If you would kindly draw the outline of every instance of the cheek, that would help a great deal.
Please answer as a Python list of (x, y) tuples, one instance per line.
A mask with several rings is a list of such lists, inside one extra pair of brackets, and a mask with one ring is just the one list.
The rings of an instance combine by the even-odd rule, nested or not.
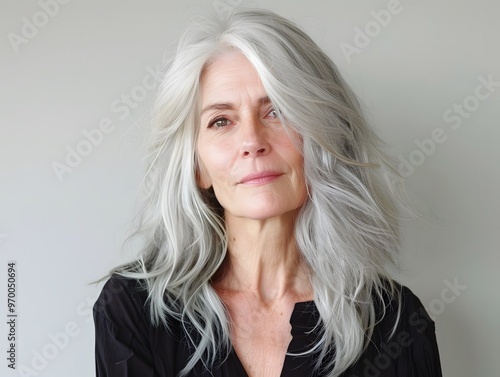
[(292, 142), (288, 137), (280, 144), (281, 154), (284, 159), (288, 164), (292, 170), (303, 175), (303, 168), (304, 164), (303, 157), (302, 153), (297, 149), (298, 145), (298, 141), (297, 143)]
[(210, 154), (207, 149), (207, 145), (200, 137), (197, 142), (196, 149), (197, 164), (196, 179), (199, 186), (204, 189), (209, 189), (212, 185), (212, 181), (210, 171), (210, 163), (209, 158)]
[(295, 131), (290, 129), (286, 130), (283, 128), (278, 130), (274, 136), (275, 146), (279, 148), (281, 156), (286, 156), (287, 160), (290, 164), (298, 162), (302, 164), (303, 159), (302, 154), (302, 139), (300, 135)]
[(196, 181), (199, 187), (203, 189), (207, 189), (211, 187), (212, 185), (212, 181), (208, 172), (208, 170), (202, 160), (200, 156), (198, 156), (198, 160), (196, 174)]
[(197, 146), (198, 164), (198, 174), (199, 178), (205, 185), (209, 184), (207, 188), (211, 186), (220, 184), (227, 181), (229, 169), (230, 161), (229, 148), (213, 143), (204, 143), (200, 141)]
[(289, 167), (293, 172), (294, 179), (293, 184), (295, 186), (296, 192), (299, 196), (297, 199), (299, 202), (299, 206), (306, 202), (307, 196), (307, 189), (305, 180), (304, 169), (304, 161), (302, 153), (297, 149), (297, 143), (293, 143), (290, 139), (287, 138), (285, 143), (282, 144), (283, 157), (287, 163)]

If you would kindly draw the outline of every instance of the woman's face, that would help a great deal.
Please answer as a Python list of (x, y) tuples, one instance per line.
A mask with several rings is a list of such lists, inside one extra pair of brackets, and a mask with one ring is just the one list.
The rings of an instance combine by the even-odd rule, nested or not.
[(306, 200), (307, 192), (303, 172), (303, 156), (289, 136), (299, 141), (299, 137), (291, 131), (287, 133), (278, 118), (277, 114), (265, 92), (258, 74), (244, 55), (238, 52), (228, 52), (218, 57), (203, 73), (201, 80), (201, 120), (197, 148), (199, 162), (198, 183), (201, 188), (213, 187), (216, 196), (225, 211), (225, 215), (260, 220), (279, 216), (300, 208)]

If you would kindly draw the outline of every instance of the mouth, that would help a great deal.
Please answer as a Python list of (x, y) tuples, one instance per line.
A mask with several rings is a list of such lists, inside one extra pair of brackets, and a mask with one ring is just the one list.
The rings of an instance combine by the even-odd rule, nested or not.
[(241, 184), (252, 185), (256, 185), (265, 184), (271, 182), (280, 177), (283, 173), (272, 171), (265, 171), (267, 172), (263, 172), (253, 173), (246, 176), (238, 183)]

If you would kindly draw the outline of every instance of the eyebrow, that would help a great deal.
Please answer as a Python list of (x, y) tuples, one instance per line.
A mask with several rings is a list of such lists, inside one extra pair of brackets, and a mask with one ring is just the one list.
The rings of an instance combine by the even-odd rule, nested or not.
[[(217, 103), (211, 104), (203, 108), (200, 114), (200, 116), (204, 114), (206, 112), (212, 110), (225, 110), (232, 109), (234, 108), (234, 104), (225, 102), (223, 103)], [(267, 104), (271, 102), (270, 97), (267, 96), (259, 98), (257, 102), (261, 105), (263, 104)]]

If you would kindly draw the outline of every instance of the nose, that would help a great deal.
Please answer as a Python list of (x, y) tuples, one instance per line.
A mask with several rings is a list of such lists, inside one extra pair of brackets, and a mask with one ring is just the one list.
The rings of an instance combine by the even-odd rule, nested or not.
[(240, 153), (243, 158), (248, 158), (266, 155), (271, 150), (268, 138), (268, 132), (265, 125), (262, 124), (259, 120), (252, 117), (241, 122), (240, 126), (241, 140)]

